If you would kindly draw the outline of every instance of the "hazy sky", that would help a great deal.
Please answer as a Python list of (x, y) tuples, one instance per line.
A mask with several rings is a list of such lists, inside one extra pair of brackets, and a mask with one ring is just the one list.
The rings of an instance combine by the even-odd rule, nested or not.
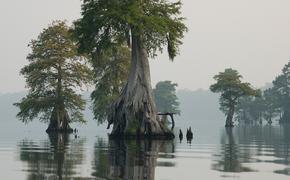
[[(168, 61), (167, 54), (160, 55), (155, 60), (151, 60), (151, 66), (152, 80), (153, 84), (161, 80), (171, 80), (179, 84), (179, 89), (196, 89), (200, 88), (207, 89), (212, 82), (212, 76), (228, 67), (238, 69), (246, 80), (250, 82), (256, 87), (262, 86), (267, 82), (271, 82), (290, 58), (290, 0), (183, 0), (183, 15), (187, 18), (186, 22), (189, 28), (189, 30), (184, 39), (184, 43), (181, 49), (181, 55), (173, 62)], [(26, 47), (30, 40), (37, 37), (41, 30), (54, 20), (61, 19), (66, 19), (70, 22), (80, 16), (80, 0), (4, 0), (0, 0), (0, 60), (1, 64), (0, 69), (0, 93), (15, 92), (24, 90), (25, 83), (23, 77), (19, 76), (19, 70), (27, 63), (26, 58), (30, 48)]]

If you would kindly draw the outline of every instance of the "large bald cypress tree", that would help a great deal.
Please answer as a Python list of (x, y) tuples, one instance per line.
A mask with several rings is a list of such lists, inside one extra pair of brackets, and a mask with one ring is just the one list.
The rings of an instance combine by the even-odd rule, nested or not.
[(155, 57), (157, 51), (162, 51), (165, 46), (172, 61), (178, 53), (178, 48), (181, 43), (184, 33), (187, 29), (183, 22), (184, 18), (180, 17), (181, 2), (179, 1), (173, 3), (166, 0), (83, 0), (82, 9), (82, 17), (75, 24), (76, 33), (80, 43), (80, 50), (94, 54), (95, 61), (98, 61), (98, 56), (104, 50), (113, 46), (127, 44), (131, 51), (131, 64), (129, 76), (126, 84), (120, 96), (112, 105), (108, 118), (109, 124), (113, 124), (112, 136), (128, 136), (173, 137), (172, 132), (162, 123), (158, 119), (151, 84), (148, 56)]

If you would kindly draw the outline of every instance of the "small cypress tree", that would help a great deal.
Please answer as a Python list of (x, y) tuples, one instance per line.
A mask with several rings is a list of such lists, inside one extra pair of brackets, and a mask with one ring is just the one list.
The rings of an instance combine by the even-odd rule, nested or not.
[(14, 104), (21, 110), (17, 115), (22, 121), (27, 123), (38, 117), (42, 120), (40, 121), (49, 122), (49, 126), (46, 132), (68, 132), (72, 131), (69, 125), (70, 122), (85, 122), (83, 115), (81, 112), (85, 107), (85, 102), (80, 95), (75, 92), (78, 89), (82, 89), (83, 86), (89, 84), (91, 79), (91, 71), (86, 62), (86, 57), (79, 55), (77, 51), (78, 47), (72, 36), (70, 29), (63, 21), (55, 21), (47, 28), (42, 31), (36, 40), (32, 40), (29, 45), (32, 51), (27, 57), (29, 64), (22, 68), (20, 73), (25, 77), (29, 92), (27, 96), (21, 100), (21, 102)]

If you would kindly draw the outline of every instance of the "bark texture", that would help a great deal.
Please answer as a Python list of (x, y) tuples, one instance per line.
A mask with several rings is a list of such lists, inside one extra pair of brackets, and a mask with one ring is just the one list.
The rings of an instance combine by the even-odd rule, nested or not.
[(132, 59), (130, 73), (127, 83), (125, 87), (122, 92), (121, 96), (112, 104), (111, 111), (108, 118), (109, 124), (108, 129), (112, 123), (113, 125), (113, 129), (110, 137), (124, 137), (129, 136), (148, 137), (155, 138), (153, 137), (164, 138), (174, 138), (173, 134), (159, 119), (156, 108), (153, 96), (153, 93), (151, 85), (150, 72), (147, 52), (142, 46), (142, 40), (137, 36), (132, 35)]
[(233, 119), (235, 110), (235, 106), (233, 105), (231, 105), (229, 109), (229, 111), (227, 115), (226, 122), (225, 128), (226, 127), (233, 127), (234, 126)]
[(69, 117), (68, 112), (64, 109), (66, 108), (54, 108), (53, 113), (52, 111), (52, 116), (51, 116), (49, 125), (46, 131), (48, 133), (56, 132), (71, 133), (73, 132), (73, 130), (69, 125)]
[(62, 67), (61, 69), (62, 65), (59, 61), (58, 70), (58, 76), (56, 92), (57, 103), (54, 108), (51, 116), (49, 126), (46, 131), (48, 133), (52, 132), (71, 133), (73, 132), (73, 130), (69, 125), (69, 116), (67, 110), (66, 112), (64, 101), (62, 95), (63, 88), (62, 81), (62, 73), (61, 75)]

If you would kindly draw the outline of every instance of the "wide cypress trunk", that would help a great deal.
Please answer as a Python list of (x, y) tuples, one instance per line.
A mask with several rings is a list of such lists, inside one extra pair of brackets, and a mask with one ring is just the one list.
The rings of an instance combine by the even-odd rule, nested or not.
[(69, 117), (68, 113), (65, 108), (63, 93), (62, 78), (62, 67), (63, 65), (61, 61), (59, 61), (58, 68), (57, 67), (58, 75), (57, 79), (56, 98), (57, 100), (51, 116), (49, 126), (46, 131), (47, 133), (56, 132), (67, 133), (71, 133), (74, 131), (73, 130), (69, 125)]
[(72, 133), (73, 131), (73, 130), (69, 125), (69, 117), (68, 113), (65, 109), (64, 107), (58, 107), (60, 108), (55, 108), (53, 109), (49, 124), (49, 125), (46, 131), (48, 133), (56, 132), (67, 133)]
[(173, 134), (157, 116), (157, 112), (153, 96), (153, 93), (151, 85), (150, 72), (147, 52), (143, 47), (141, 37), (132, 35), (132, 59), (130, 72), (128, 80), (126, 85), (122, 92), (120, 97), (112, 104), (111, 111), (108, 118), (109, 126), (113, 123), (113, 129), (110, 137), (121, 137), (136, 136), (141, 137), (164, 138), (174, 138)]
[(225, 128), (226, 127), (233, 127), (234, 126), (233, 123), (234, 125), (233, 120), (234, 115), (235, 107), (234, 105), (230, 105), (229, 111), (227, 115), (226, 122)]

